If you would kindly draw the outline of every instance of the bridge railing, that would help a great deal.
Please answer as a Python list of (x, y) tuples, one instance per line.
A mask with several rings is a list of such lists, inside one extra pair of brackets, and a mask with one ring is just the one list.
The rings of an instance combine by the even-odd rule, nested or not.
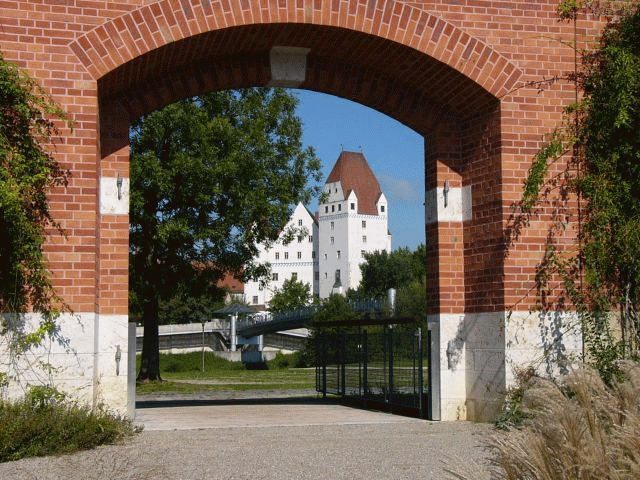
[[(290, 311), (271, 313), (273, 312), (261, 312), (248, 316), (245, 318), (238, 320), (237, 325), (238, 330), (244, 329), (249, 327), (271, 323), (275, 324), (280, 323), (285, 323), (289, 324), (293, 323), (297, 320), (304, 322), (312, 319), (321, 307), (321, 305), (310, 305), (310, 306)], [(383, 311), (383, 300), (372, 298), (370, 299), (361, 299), (348, 302), (354, 311), (359, 312), (371, 312), (379, 314)]]

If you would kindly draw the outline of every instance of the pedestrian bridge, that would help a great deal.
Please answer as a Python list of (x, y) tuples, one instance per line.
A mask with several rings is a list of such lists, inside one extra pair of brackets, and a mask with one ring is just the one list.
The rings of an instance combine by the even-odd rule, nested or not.
[[(236, 334), (246, 339), (266, 334), (306, 327), (310, 324), (314, 316), (319, 311), (320, 305), (313, 305), (296, 310), (276, 313), (266, 312), (262, 312), (237, 321)], [(380, 315), (383, 311), (382, 307), (383, 303), (378, 299), (368, 299), (349, 302), (354, 311), (361, 312), (369, 312), (376, 315)]]

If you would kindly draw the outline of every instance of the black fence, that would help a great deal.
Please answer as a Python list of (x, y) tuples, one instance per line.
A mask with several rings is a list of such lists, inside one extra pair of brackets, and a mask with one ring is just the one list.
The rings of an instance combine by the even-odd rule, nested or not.
[(379, 325), (350, 331), (346, 330), (322, 331), (318, 332), (315, 338), (316, 356), (316, 390), (324, 395), (331, 394), (341, 396), (345, 402), (369, 408), (384, 410), (394, 413), (426, 418), (429, 409), (428, 380), (429, 331), (425, 336), (420, 328), (411, 328), (407, 326)]

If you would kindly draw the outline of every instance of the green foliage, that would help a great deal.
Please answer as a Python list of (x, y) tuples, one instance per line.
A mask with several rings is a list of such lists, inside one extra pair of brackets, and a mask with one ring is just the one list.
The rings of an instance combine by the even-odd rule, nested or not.
[(295, 310), (310, 305), (312, 297), (310, 284), (293, 279), (285, 280), (281, 289), (276, 289), (269, 303), (269, 311), (276, 313)]
[(100, 409), (94, 410), (71, 403), (52, 401), (59, 396), (53, 392), (32, 390), (33, 396), (17, 403), (0, 402), (0, 462), (12, 461), (27, 457), (59, 454), (94, 448), (99, 445), (111, 443), (133, 434), (133, 427), (130, 420)]
[(309, 180), (320, 180), (320, 164), (312, 148), (302, 146), (302, 122), (295, 114), (297, 100), (283, 89), (255, 89), (211, 93), (172, 104), (141, 119), (131, 129), (130, 271), (131, 311), (144, 319), (145, 337), (141, 378), (158, 378), (156, 333), (161, 299), (167, 301), (179, 291), (196, 298), (220, 298), (216, 284), (227, 271), (241, 278), (260, 278), (268, 274), (269, 266), (254, 264), (260, 244), (268, 245), (275, 241), (290, 216), (292, 205), (311, 200), (319, 188), (308, 186)]
[(32, 78), (0, 56), (0, 231), (3, 235), (3, 240), (0, 244), (0, 313), (24, 313), (31, 309), (52, 318), (65, 305), (53, 290), (42, 248), (49, 230), (62, 232), (60, 225), (53, 219), (49, 207), (47, 194), (53, 187), (66, 186), (70, 174), (59, 165), (49, 150), (58, 134), (54, 120), (66, 121), (66, 116)]
[(525, 392), (530, 386), (532, 379), (536, 377), (535, 369), (527, 368), (516, 370), (515, 375), (515, 386), (508, 390), (501, 412), (495, 424), (498, 429), (505, 430), (516, 427), (520, 427), (526, 419), (531, 417), (530, 413), (526, 411), (523, 401)]
[(274, 359), (267, 362), (268, 369), (308, 368), (315, 365), (315, 358), (313, 352), (310, 350), (305, 349), (287, 354), (277, 351)]
[(321, 322), (343, 320), (355, 320), (361, 318), (363, 314), (354, 311), (347, 298), (338, 294), (331, 294), (328, 298), (324, 299), (320, 307), (313, 318), (313, 322)]
[(583, 258), (591, 300), (598, 309), (606, 311), (615, 308), (620, 310), (623, 339), (632, 353), (640, 351), (640, 329), (637, 308), (640, 297), (640, 232), (640, 68), (640, 5), (608, 26), (603, 35), (600, 48), (584, 57), (585, 70), (579, 78), (585, 94), (584, 104), (585, 114), (579, 125), (580, 139), (584, 146), (583, 173), (578, 180), (578, 189), (587, 202), (587, 211), (582, 228)]
[[(588, 359), (609, 385), (618, 376), (617, 361), (627, 356), (637, 356), (640, 352), (640, 322), (638, 311), (640, 296), (640, 191), (640, 53), (640, 5), (636, 2), (590, 2), (562, 1), (559, 10), (561, 18), (575, 21), (581, 10), (612, 16), (603, 32), (599, 47), (591, 51), (580, 52), (580, 63), (571, 77), (582, 94), (578, 103), (566, 107), (563, 124), (550, 134), (545, 145), (535, 157), (526, 180), (519, 214), (513, 216), (506, 237), (516, 238), (537, 212), (534, 206), (553, 206), (545, 254), (538, 267), (536, 282), (539, 303), (542, 310), (567, 310), (572, 306), (579, 316)], [(565, 236), (572, 218), (578, 218), (578, 242), (574, 251), (558, 248), (556, 240)], [(561, 173), (549, 178), (549, 166), (567, 153), (573, 156)], [(577, 216), (571, 210), (570, 194), (578, 195), (580, 212)], [(619, 327), (613, 328), (611, 322), (617, 317)]]
[(386, 297), (388, 289), (393, 288), (398, 289), (409, 284), (414, 281), (424, 281), (425, 275), (425, 262), (426, 248), (423, 243), (413, 252), (407, 248), (400, 248), (389, 253), (385, 251), (379, 251), (365, 254), (365, 262), (360, 267), (362, 278), (358, 291), (359, 295), (366, 297)]
[[(161, 372), (176, 373), (193, 373), (202, 371), (202, 352), (188, 352), (190, 353), (168, 354), (161, 354), (159, 357)], [(243, 370), (245, 366), (240, 362), (233, 362), (217, 356), (210, 352), (205, 352), (205, 373), (217, 371), (224, 371)], [(140, 368), (141, 360), (141, 356), (137, 355), (136, 360), (137, 368)]]
[(424, 281), (415, 280), (410, 283), (399, 288), (396, 294), (396, 303), (395, 316), (400, 317), (412, 317), (422, 319), (426, 314), (426, 287)]
[[(3, 237), (0, 246), (0, 346), (8, 354), (6, 358), (12, 372), (0, 372), (0, 385), (22, 377), (22, 369), (42, 365), (37, 361), (20, 364), (18, 360), (46, 339), (57, 335), (56, 317), (63, 311), (68, 311), (69, 307), (54, 291), (43, 250), (44, 242), (49, 235), (64, 233), (59, 223), (54, 220), (49, 207), (48, 194), (57, 187), (65, 187), (71, 174), (54, 159), (52, 152), (59, 133), (55, 122), (71, 127), (71, 123), (63, 112), (34, 80), (0, 55), (0, 231)], [(41, 321), (32, 331), (26, 322), (26, 313), (31, 311), (39, 314)]]
[(35, 408), (41, 408), (50, 404), (58, 404), (66, 399), (66, 394), (54, 387), (45, 385), (37, 385), (29, 387), (29, 388), (25, 397), (26, 402), (31, 404)]

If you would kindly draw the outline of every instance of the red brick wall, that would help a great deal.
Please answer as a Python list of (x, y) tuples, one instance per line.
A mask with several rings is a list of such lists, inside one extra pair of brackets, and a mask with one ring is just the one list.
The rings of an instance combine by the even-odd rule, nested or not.
[[(265, 84), (269, 78), (268, 52), (273, 45), (310, 47), (306, 88), (339, 95), (376, 108), (422, 133), (433, 148), (426, 153), (427, 188), (439, 185), (447, 178), (452, 186), (473, 185), (473, 219), (463, 225), (435, 225), (426, 234), (440, 244), (430, 246), (433, 267), (431, 312), (500, 311), (517, 303), (519, 309), (527, 309), (531, 300), (520, 301), (532, 284), (532, 273), (541, 254), (546, 224), (535, 224), (525, 232), (525, 240), (505, 254), (502, 237), (511, 204), (519, 198), (522, 181), (543, 134), (559, 122), (562, 106), (575, 97), (570, 83), (556, 82), (542, 90), (525, 84), (573, 69), (573, 51), (561, 42), (573, 40), (573, 26), (555, 20), (556, 0), (501, 2), (473, 0), (396, 1), (372, 0), (34, 0), (22, 1), (0, 0), (0, 47), (5, 57), (18, 63), (36, 77), (76, 122), (73, 132), (64, 130), (55, 155), (74, 172), (69, 188), (52, 194), (53, 213), (68, 231), (67, 239), (53, 238), (47, 248), (57, 288), (76, 311), (127, 314), (128, 217), (99, 215), (99, 177), (128, 176), (127, 126), (133, 118), (179, 98), (205, 90)], [(597, 22), (580, 18), (577, 32), (580, 46), (596, 33)]]

